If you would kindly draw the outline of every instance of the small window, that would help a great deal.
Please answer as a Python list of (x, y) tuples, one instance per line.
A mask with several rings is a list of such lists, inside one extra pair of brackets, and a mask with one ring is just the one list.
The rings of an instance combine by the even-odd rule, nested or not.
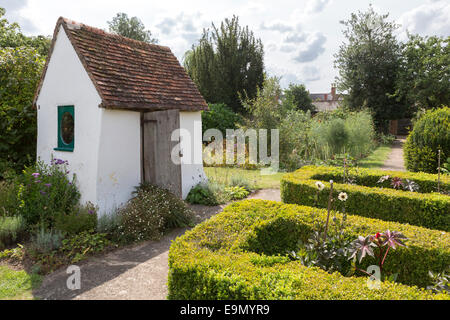
[(54, 150), (61, 151), (66, 151), (73, 152), (74, 148), (74, 142), (75, 138), (74, 131), (75, 120), (74, 113), (74, 106), (58, 106), (58, 147)]

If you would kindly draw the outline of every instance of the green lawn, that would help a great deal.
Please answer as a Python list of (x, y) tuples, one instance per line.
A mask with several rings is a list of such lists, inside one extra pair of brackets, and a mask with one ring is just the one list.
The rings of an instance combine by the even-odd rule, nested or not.
[(261, 175), (261, 170), (249, 170), (238, 168), (209, 167), (205, 167), (205, 172), (209, 179), (214, 180), (218, 182), (226, 184), (233, 176), (238, 176), (244, 178), (250, 182), (256, 190), (265, 189), (276, 189), (280, 188), (280, 182), (281, 178), (284, 173), (276, 173), (272, 175)]
[(29, 275), (24, 271), (17, 271), (13, 270), (6, 266), (0, 266), (0, 300), (27, 300), (34, 299), (32, 294), (32, 290), (36, 288), (40, 285), (41, 281), (41, 277), (36, 274)]
[[(284, 173), (277, 173), (273, 175), (261, 175), (261, 170), (248, 170), (239, 168), (219, 167), (205, 167), (205, 172), (209, 179), (226, 184), (234, 176), (238, 176), (246, 179), (253, 185), (256, 190), (265, 189), (276, 189), (280, 188), (280, 180)], [(379, 168), (383, 166), (391, 151), (391, 145), (384, 145), (379, 147), (368, 157), (360, 161), (358, 165), (364, 168)]]
[(379, 147), (378, 147), (370, 156), (362, 160), (358, 163), (358, 166), (364, 168), (368, 168), (377, 169), (382, 167), (390, 154), (392, 149), (390, 145), (384, 145)]

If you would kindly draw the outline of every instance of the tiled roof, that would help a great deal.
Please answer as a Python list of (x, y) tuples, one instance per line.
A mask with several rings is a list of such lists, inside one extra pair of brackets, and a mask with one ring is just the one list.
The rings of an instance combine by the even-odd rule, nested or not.
[[(108, 33), (102, 30), (71, 21), (61, 17), (57, 23), (52, 46), (48, 60), (50, 61), (51, 55), (59, 28), (63, 27), (80, 59), (96, 88), (102, 100), (101, 108), (123, 109), (141, 111), (152, 111), (172, 109), (177, 109), (185, 111), (207, 110), (207, 104), (195, 85), (168, 47), (137, 41), (117, 35)], [(35, 103), (39, 93), (46, 68), (35, 97)]]

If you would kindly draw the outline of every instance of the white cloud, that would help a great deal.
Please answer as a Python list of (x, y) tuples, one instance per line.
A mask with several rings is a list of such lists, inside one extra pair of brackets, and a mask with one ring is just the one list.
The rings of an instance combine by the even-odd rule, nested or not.
[(306, 5), (306, 13), (311, 14), (316, 14), (322, 12), (331, 2), (331, 0), (309, 0)]
[(26, 7), (28, 3), (28, 0), (1, 0), (0, 7), (6, 8), (6, 15), (7, 19), (11, 22), (18, 22), (21, 27), (23, 31), (32, 33), (37, 30), (36, 26), (32, 22), (32, 21), (28, 19), (23, 17), (19, 12)]
[(294, 60), (300, 63), (311, 62), (318, 58), (325, 50), (325, 45), (327, 38), (323, 34), (319, 32), (314, 33), (309, 35), (307, 40), (304, 44), (300, 46), (300, 49), (297, 54), (294, 58)]
[(398, 19), (398, 23), (402, 25), (401, 30), (402, 33), (400, 37), (404, 39), (407, 30), (410, 33), (424, 35), (450, 36), (450, 2), (446, 1), (430, 1), (430, 2), (415, 8), (405, 13)]
[(290, 25), (286, 24), (282, 22), (273, 22), (267, 25), (266, 24), (264, 21), (262, 24), (261, 22), (260, 28), (261, 30), (276, 31), (282, 33), (284, 33), (289, 32), (294, 30), (294, 27)]

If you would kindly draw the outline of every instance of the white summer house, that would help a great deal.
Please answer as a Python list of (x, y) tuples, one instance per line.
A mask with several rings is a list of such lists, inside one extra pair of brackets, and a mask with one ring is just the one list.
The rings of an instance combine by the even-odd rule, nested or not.
[[(37, 155), (40, 160), (50, 164), (52, 157), (69, 161), (69, 171), (75, 174), (83, 203), (90, 202), (98, 206), (100, 214), (107, 214), (127, 202), (131, 197), (135, 187), (143, 181), (166, 188), (184, 199), (193, 186), (206, 179), (202, 163), (201, 111), (207, 109), (207, 104), (192, 81), (169, 48), (137, 41), (113, 34), (65, 19), (61, 18), (57, 21), (49, 56), (34, 101), (37, 112), (38, 130)], [(176, 130), (181, 131), (181, 137), (177, 137)]]

